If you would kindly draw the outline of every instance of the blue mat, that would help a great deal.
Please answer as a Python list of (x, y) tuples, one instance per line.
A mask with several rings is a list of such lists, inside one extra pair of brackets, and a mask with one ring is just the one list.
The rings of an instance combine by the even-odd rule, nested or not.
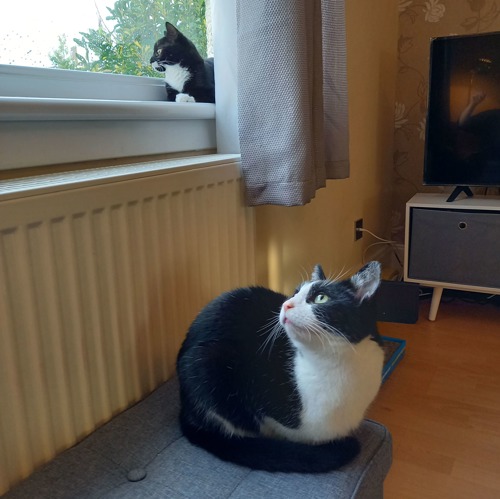
[(384, 347), (385, 357), (383, 370), (382, 375), (382, 381), (384, 383), (404, 356), (406, 351), (406, 340), (390, 337), (382, 336), (384, 343)]

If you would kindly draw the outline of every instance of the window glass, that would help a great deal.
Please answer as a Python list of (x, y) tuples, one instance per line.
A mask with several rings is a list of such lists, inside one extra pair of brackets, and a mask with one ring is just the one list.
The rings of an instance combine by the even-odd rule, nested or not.
[(194, 42), (203, 57), (207, 56), (207, 25), (205, 15), (206, 0), (43, 0), (24, 0), (21, 5), (17, 2), (4, 2), (0, 19), (0, 64), (66, 69), (136, 75), (162, 76), (151, 69), (149, 62), (154, 42), (163, 35), (165, 20), (171, 22)]

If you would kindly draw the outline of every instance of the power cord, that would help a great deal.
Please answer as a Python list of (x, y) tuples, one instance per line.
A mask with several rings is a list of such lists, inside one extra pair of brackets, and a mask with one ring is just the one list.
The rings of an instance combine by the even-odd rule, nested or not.
[(362, 257), (362, 261), (363, 265), (365, 262), (366, 252), (373, 247), (378, 245), (382, 245), (386, 244), (391, 246), (395, 258), (399, 264), (402, 270), (403, 268), (403, 264), (397, 252), (396, 247), (397, 241), (385, 239), (375, 234), (369, 230), (364, 228), (356, 228), (356, 232), (365, 232), (373, 237), (378, 240), (378, 241), (371, 244), (367, 246), (363, 252)]

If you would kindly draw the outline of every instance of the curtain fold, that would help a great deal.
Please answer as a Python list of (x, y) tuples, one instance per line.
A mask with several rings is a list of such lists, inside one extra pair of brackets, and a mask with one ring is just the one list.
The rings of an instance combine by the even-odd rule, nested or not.
[(239, 139), (248, 205), (275, 204), (288, 206), (305, 204), (313, 198), (317, 189), (325, 186), (327, 179), (349, 177), (348, 153), (349, 149), (344, 0), (236, 0), (237, 32), (237, 108)]

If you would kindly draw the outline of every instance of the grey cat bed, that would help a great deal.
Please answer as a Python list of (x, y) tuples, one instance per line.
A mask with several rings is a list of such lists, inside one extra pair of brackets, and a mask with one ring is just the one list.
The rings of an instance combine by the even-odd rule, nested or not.
[(255, 471), (220, 461), (203, 450), (193, 446), (182, 435), (177, 422), (179, 409), (178, 386), (175, 379), (165, 383), (145, 399), (116, 417), (77, 445), (63, 453), (4, 496), (9, 499), (108, 498), (126, 499), (167, 498), (175, 499), (188, 498), (276, 499), (305, 498), (359, 498), (374, 499), (383, 497), (383, 483), (391, 465), (392, 455), (391, 436), (385, 427), (373, 421), (365, 421), (357, 433), (363, 447), (361, 454), (350, 464), (338, 471), (318, 475), (273, 473)]

